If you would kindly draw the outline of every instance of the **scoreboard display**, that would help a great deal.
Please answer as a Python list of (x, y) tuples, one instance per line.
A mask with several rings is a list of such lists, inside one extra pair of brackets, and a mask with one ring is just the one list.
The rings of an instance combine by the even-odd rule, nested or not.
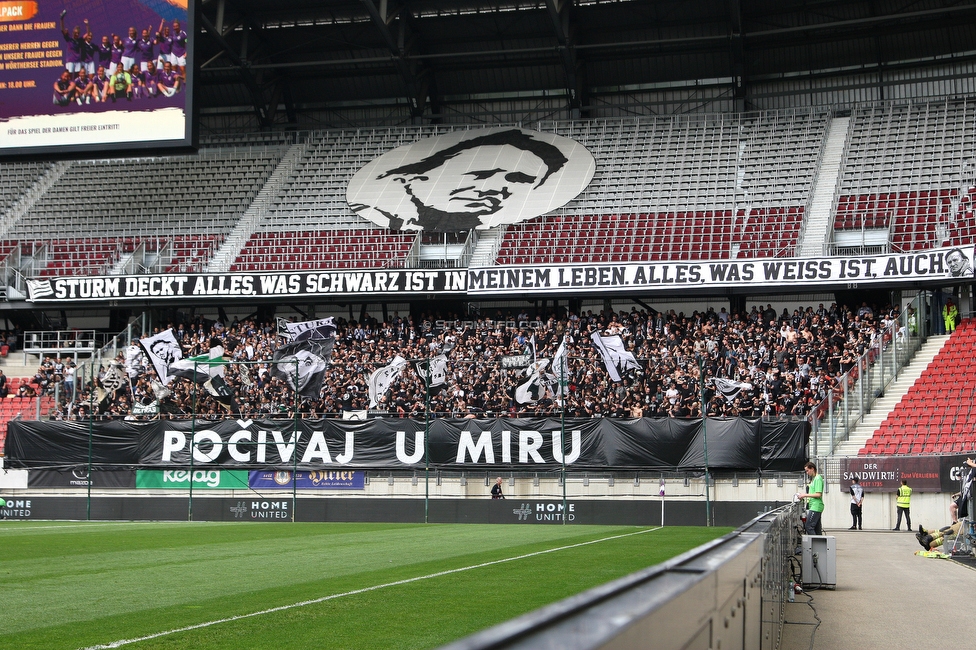
[(192, 147), (193, 44), (195, 0), (0, 0), (0, 157), (31, 155), (63, 155), (75, 152), (112, 153), (140, 149)]

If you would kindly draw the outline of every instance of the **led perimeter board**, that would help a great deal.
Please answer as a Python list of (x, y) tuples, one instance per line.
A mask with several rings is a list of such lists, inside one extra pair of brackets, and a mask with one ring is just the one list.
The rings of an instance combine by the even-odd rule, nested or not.
[(0, 0), (0, 156), (52, 156), (88, 152), (110, 154), (124, 151), (166, 148), (189, 148), (193, 146), (193, 90), (195, 15), (196, 0)]

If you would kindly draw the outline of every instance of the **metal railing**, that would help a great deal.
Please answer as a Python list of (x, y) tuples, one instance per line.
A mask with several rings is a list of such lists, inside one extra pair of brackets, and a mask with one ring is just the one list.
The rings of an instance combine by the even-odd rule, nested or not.
[(72, 395), (64, 396), (66, 400), (73, 401), (78, 389), (78, 378), (97, 376), (102, 367), (115, 359), (119, 352), (140, 338), (148, 334), (149, 319), (144, 311), (140, 316), (131, 321), (124, 330), (111, 337), (105, 345), (95, 350), (89, 359), (77, 364), (75, 371), (75, 381), (72, 388)]
[(836, 384), (810, 414), (811, 430), (810, 456), (822, 456), (830, 454), (843, 442), (849, 439), (851, 433), (871, 410), (876, 402), (910, 362), (930, 334), (929, 293), (921, 291), (894, 324), (878, 332), (867, 351), (858, 358), (851, 369), (836, 379)]
[(23, 350), (26, 359), (26, 354), (35, 354), (39, 355), (52, 354), (73, 356), (76, 360), (79, 354), (87, 356), (94, 352), (97, 342), (97, 334), (95, 330), (56, 330), (54, 331), (29, 331), (24, 333)]
[(666, 562), (645, 569), (444, 646), (443, 650), (480, 650), (508, 648), (558, 647), (570, 650), (588, 650), (596, 648), (626, 648), (644, 645), (652, 638), (650, 646), (665, 648), (708, 647), (741, 647), (771, 650), (781, 647), (791, 574), (791, 560), (799, 540), (800, 504), (790, 504), (759, 516), (735, 531)]

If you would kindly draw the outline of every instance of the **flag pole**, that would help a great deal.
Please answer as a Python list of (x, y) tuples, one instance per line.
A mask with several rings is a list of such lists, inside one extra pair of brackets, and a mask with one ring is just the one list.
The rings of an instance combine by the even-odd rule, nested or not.
[(294, 380), (296, 389), (294, 392), (294, 445), (295, 443), (293, 454), (294, 458), (293, 465), (293, 499), (291, 517), (293, 523), (295, 523), (295, 512), (297, 505), (297, 466), (299, 427), (299, 399), (300, 395), (298, 389), (299, 385), (300, 363), (298, 359), (295, 359), (295, 376)]
[(564, 387), (565, 381), (565, 367), (568, 360), (568, 351), (566, 350), (567, 358), (565, 363), (562, 358), (559, 361), (559, 389), (561, 397), (560, 420), (561, 473), (562, 483), (562, 498), (563, 502), (562, 515), (562, 524), (566, 526), (568, 515), (567, 492), (566, 467), (566, 446), (565, 442), (566, 434), (565, 424), (566, 404), (566, 391)]
[(95, 382), (94, 361), (89, 364), (90, 379), (89, 386), (89, 406), (88, 439), (88, 463), (87, 508), (87, 520), (91, 521), (91, 488), (93, 480), (92, 473), (93, 439), (93, 425), (94, 407), (93, 400), (95, 388)]
[(425, 378), (425, 419), (424, 442), (425, 474), (425, 500), (424, 505), (425, 523), (429, 523), (429, 442), (430, 418), (430, 382), (431, 378), (430, 353), (428, 347), (427, 364), (427, 370)]
[(665, 524), (665, 480), (662, 474), (660, 481), (660, 486), (659, 493), (661, 500), (661, 527), (663, 528)]
[(191, 423), (191, 433), (189, 450), (190, 454), (188, 511), (188, 521), (192, 521), (193, 485), (193, 469), (196, 421), (197, 417), (197, 384), (196, 379), (198, 362), (194, 359), (193, 364), (193, 377)]
[(705, 474), (706, 518), (706, 526), (711, 526), (710, 485), (710, 480), (708, 464), (707, 441), (707, 411), (705, 403), (705, 357), (699, 354), (698, 358), (700, 374), (699, 378), (700, 388), (700, 401), (702, 421), (702, 431)]

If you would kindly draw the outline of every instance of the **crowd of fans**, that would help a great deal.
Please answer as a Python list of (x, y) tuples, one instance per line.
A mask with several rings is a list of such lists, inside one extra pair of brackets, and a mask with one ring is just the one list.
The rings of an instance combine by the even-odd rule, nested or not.
[[(513, 417), (558, 415), (563, 407), (561, 398), (545, 390), (536, 402), (518, 403), (514, 389), (527, 380), (525, 368), (502, 367), (518, 354), (551, 359), (561, 341), (567, 341), (570, 378), (564, 412), (570, 417), (701, 417), (703, 397), (707, 416), (804, 418), (821, 403), (862, 354), (890, 343), (898, 313), (897, 307), (853, 309), (822, 305), (781, 311), (755, 306), (747, 314), (708, 310), (691, 314), (638, 311), (557, 315), (503, 314), (460, 321), (429, 314), (418, 319), (396, 315), (382, 323), (368, 315), (359, 322), (339, 319), (336, 342), (318, 400), (298, 397), (300, 417), (341, 417), (344, 412), (368, 410), (368, 375), (397, 356), (422, 361), (449, 349), (446, 382), (430, 391), (429, 412), (438, 417)], [(38, 374), (40, 391), (51, 393), (59, 386), (58, 419), (87, 419), (93, 408), (96, 418), (180, 418), (195, 412), (199, 417), (220, 418), (229, 415), (225, 407), (189, 379), (174, 379), (160, 400), (158, 379), (144, 358), (144, 368), (122, 388), (112, 391), (73, 373), (71, 365), (47, 359)], [(172, 326), (186, 356), (204, 353), (217, 341), (223, 345), (227, 360), (247, 362), (226, 365), (225, 380), (233, 389), (241, 417), (295, 417), (296, 400), (290, 386), (272, 373), (272, 356), (284, 342), (275, 324), (248, 320), (226, 323), (198, 320)], [(423, 418), (428, 409), (425, 382), (409, 363), (370, 412), (388, 417)], [(590, 339), (591, 331), (620, 336), (641, 366), (613, 383)], [(738, 394), (730, 398), (715, 388), (716, 376), (740, 382)], [(124, 363), (124, 350), (115, 361)]]

